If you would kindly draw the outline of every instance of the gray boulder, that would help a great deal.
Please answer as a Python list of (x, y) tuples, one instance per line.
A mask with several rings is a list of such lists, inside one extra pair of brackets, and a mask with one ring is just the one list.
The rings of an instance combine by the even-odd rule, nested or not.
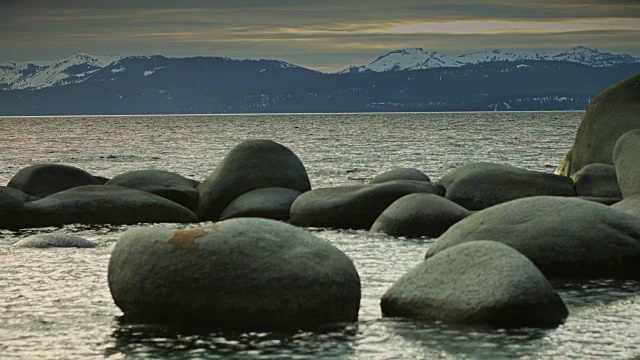
[(55, 164), (35, 164), (22, 169), (11, 178), (7, 186), (21, 191), (27, 194), (41, 198), (52, 194), (79, 186), (88, 185), (98, 185), (100, 182), (91, 174), (79, 168), (67, 165)]
[(457, 222), (470, 215), (469, 211), (447, 199), (437, 195), (421, 193), (417, 193), (404, 196), (392, 203), (389, 207), (385, 209), (375, 221), (370, 230), (372, 232), (382, 232), (394, 236), (421, 237), (419, 236), (437, 237)]
[(14, 244), (14, 246), (32, 248), (91, 248), (96, 246), (97, 244), (80, 236), (72, 234), (50, 233), (46, 234), (38, 234), (30, 236), (20, 240)]
[(446, 187), (446, 198), (460, 205), (469, 210), (480, 210), (512, 200), (527, 197), (544, 195), (559, 196), (575, 196), (575, 191), (572, 179), (568, 177), (528, 170), (507, 165), (483, 162), (465, 164), (448, 172), (437, 182)]
[(522, 327), (550, 327), (562, 324), (568, 315), (568, 311), (562, 300), (536, 266), (524, 256), (511, 247), (492, 241), (474, 241), (449, 248), (420, 263), (397, 281), (382, 297), (381, 306), (384, 316), (395, 316), (451, 323), (476, 324), (503, 328)]
[[(620, 137), (615, 145), (613, 156), (613, 160), (617, 174), (617, 178), (623, 198), (625, 198), (640, 194), (640, 128), (626, 133)], [(636, 115), (640, 119), (640, 112)], [(638, 100), (640, 102), (640, 94)], [(640, 86), (638, 90), (640, 93)]]
[(515, 200), (480, 211), (455, 224), (436, 241), (428, 250), (426, 256), (428, 258), (444, 250), (465, 242), (490, 239), (511, 246), (526, 256), (549, 278), (640, 278), (640, 223), (637, 217), (601, 204), (574, 198), (550, 197), (543, 196)]
[(115, 303), (124, 312), (125, 317), (136, 321), (159, 323), (176, 323), (224, 328), (257, 329), (300, 328), (324, 324), (357, 320), (360, 300), (360, 285), (359, 276), (351, 260), (342, 252), (327, 242), (303, 230), (279, 221), (253, 218), (224, 220), (208, 227), (183, 230), (175, 230), (160, 228), (135, 228), (124, 233), (113, 250), (108, 269), (108, 283)]
[(637, 194), (626, 198), (616, 203), (611, 206), (613, 208), (618, 209), (637, 216), (640, 216), (640, 194)]
[(416, 169), (410, 168), (395, 168), (377, 175), (369, 182), (373, 184), (397, 180), (402, 180), (421, 181), (430, 182), (430, 178), (425, 174), (421, 171)]
[(24, 203), (34, 199), (33, 197), (18, 190), (12, 188), (0, 186), (0, 229), (18, 229), (26, 226), (29, 220), (23, 209)]
[(121, 186), (144, 191), (160, 196), (175, 202), (195, 212), (198, 201), (199, 193), (195, 189), (196, 186), (193, 181), (173, 172), (161, 170), (137, 170), (118, 175), (105, 183), (109, 185)]
[(234, 199), (242, 194), (255, 189), (270, 187), (281, 187), (293, 189), (302, 192), (310, 190), (310, 183), (306, 170), (298, 157), (289, 149), (277, 143), (267, 140), (250, 140), (241, 143), (231, 150), (213, 172), (197, 188), (200, 194), (200, 198), (196, 212), (201, 220), (218, 220), (223, 211)]
[(274, 187), (268, 188), (263, 188), (250, 191), (239, 196), (230, 203), (222, 213), (220, 219), (223, 220), (239, 217), (257, 217), (285, 221), (289, 220), (291, 205), (302, 192), (288, 188)]
[(596, 163), (613, 164), (612, 155), (616, 140), (626, 132), (640, 127), (640, 77), (640, 73), (622, 81), (608, 88), (593, 99), (589, 105), (578, 129), (572, 149), (556, 172), (563, 175), (570, 176), (589, 164)]
[(66, 190), (36, 201), (25, 203), (24, 208), (28, 215), (33, 226), (57, 226), (74, 223), (91, 224), (124, 224), (170, 222), (187, 223), (198, 221), (196, 215), (188, 209), (165, 198), (142, 191), (123, 187), (107, 185), (89, 185)]
[(573, 180), (577, 196), (590, 197), (613, 198), (622, 198), (616, 175), (616, 169), (613, 165), (607, 164), (595, 163), (587, 165), (571, 176)]
[(430, 193), (444, 196), (444, 188), (431, 182), (398, 180), (384, 183), (316, 189), (302, 194), (291, 205), (290, 223), (299, 226), (309, 226), (348, 229), (370, 229), (378, 216), (392, 203), (403, 196), (414, 193)]

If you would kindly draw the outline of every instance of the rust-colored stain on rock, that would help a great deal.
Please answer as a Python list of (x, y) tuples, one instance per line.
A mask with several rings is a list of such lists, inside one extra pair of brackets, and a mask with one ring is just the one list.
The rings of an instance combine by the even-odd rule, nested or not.
[(173, 237), (167, 243), (174, 245), (175, 249), (186, 250), (191, 250), (195, 249), (199, 246), (195, 240), (196, 239), (208, 233), (202, 228), (196, 228), (198, 229), (179, 230), (175, 232)]

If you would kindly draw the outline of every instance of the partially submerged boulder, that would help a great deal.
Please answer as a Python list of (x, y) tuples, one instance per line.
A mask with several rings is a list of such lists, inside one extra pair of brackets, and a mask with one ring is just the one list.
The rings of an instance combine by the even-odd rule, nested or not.
[(571, 198), (541, 196), (515, 200), (480, 211), (455, 224), (438, 239), (427, 251), (426, 258), (462, 243), (487, 239), (500, 242), (512, 247), (526, 256), (549, 278), (640, 278), (640, 223), (637, 217), (595, 202)]
[(88, 185), (96, 185), (100, 184), (99, 180), (89, 173), (76, 167), (67, 165), (43, 163), (32, 165), (22, 169), (11, 178), (7, 186), (21, 191), (27, 194), (41, 198), (52, 194), (79, 186)]
[(512, 200), (527, 197), (544, 195), (559, 196), (575, 196), (575, 190), (573, 186), (573, 180), (569, 177), (533, 171), (507, 165), (484, 162), (477, 162), (463, 165), (443, 175), (438, 183), (446, 187), (446, 198), (460, 205), (469, 210), (480, 210)]
[[(617, 174), (617, 178), (623, 198), (627, 198), (635, 195), (640, 194), (640, 128), (628, 132), (621, 136), (615, 145), (613, 155), (613, 159)], [(640, 119), (640, 112), (636, 115)], [(640, 102), (640, 94), (638, 100)], [(640, 93), (640, 86), (638, 90)]]
[(370, 182), (372, 184), (398, 180), (402, 180), (421, 181), (430, 182), (430, 178), (425, 174), (421, 171), (413, 168), (395, 168), (384, 172), (374, 177)]
[(571, 176), (574, 182), (577, 196), (588, 197), (613, 198), (621, 199), (622, 197), (618, 183), (616, 173), (616, 168), (611, 164), (593, 163), (586, 166)]
[(28, 217), (23, 210), (24, 203), (35, 198), (18, 190), (12, 188), (0, 186), (0, 229), (18, 229), (24, 227), (28, 221)]
[(74, 188), (54, 194), (42, 199), (24, 204), (24, 208), (30, 218), (31, 226), (57, 226), (74, 223), (89, 224), (124, 224), (170, 222), (184, 223), (197, 222), (198, 220), (195, 214), (188, 209), (165, 198), (142, 191), (123, 187), (108, 185), (89, 185)]
[(277, 187), (270, 187), (268, 188), (263, 188), (250, 191), (239, 196), (230, 203), (221, 214), (220, 219), (223, 220), (240, 217), (257, 217), (285, 221), (289, 220), (291, 205), (302, 192), (292, 189)]
[(414, 193), (430, 193), (444, 196), (444, 188), (431, 182), (417, 181), (397, 180), (382, 183), (317, 189), (304, 193), (297, 198), (291, 206), (290, 223), (299, 226), (309, 226), (348, 229), (370, 229), (378, 216), (394, 201), (406, 195)]
[(284, 146), (269, 140), (250, 140), (241, 143), (231, 150), (213, 172), (197, 188), (200, 194), (200, 198), (196, 212), (201, 220), (218, 220), (226, 207), (236, 198), (242, 194), (255, 189), (270, 187), (281, 187), (293, 189), (302, 192), (310, 190), (310, 183), (306, 170), (298, 157), (289, 149)]
[(492, 241), (475, 241), (451, 247), (423, 261), (398, 280), (383, 296), (381, 302), (382, 313), (386, 316), (397, 316), (425, 320), (499, 327), (552, 327), (563, 323), (568, 315), (568, 310), (561, 299), (536, 266), (524, 256), (511, 247)]
[(97, 246), (97, 244), (78, 235), (65, 233), (49, 233), (45, 234), (38, 234), (30, 236), (20, 240), (13, 245), (13, 246), (31, 248), (91, 248)]
[(137, 170), (118, 175), (105, 183), (109, 185), (121, 186), (144, 191), (166, 198), (194, 211), (198, 203), (199, 192), (195, 190), (196, 186), (193, 181), (173, 172), (162, 170)]
[(440, 196), (423, 193), (417, 193), (404, 196), (394, 202), (381, 213), (372, 226), (370, 232), (382, 232), (394, 236), (421, 237), (419, 236), (438, 237), (451, 226), (471, 214), (470, 212), (462, 207)]
[(124, 233), (114, 248), (109, 264), (108, 283), (115, 303), (124, 313), (126, 318), (141, 322), (162, 323), (174, 323), (191, 326), (206, 326), (215, 328), (254, 329), (299, 328), (357, 320), (360, 300), (360, 283), (358, 274), (351, 260), (342, 252), (327, 242), (303, 230), (279, 221), (253, 218), (243, 218), (221, 221), (208, 227), (183, 230), (159, 228), (135, 228)]
[(589, 105), (577, 131), (575, 142), (566, 158), (555, 173), (570, 176), (589, 164), (596, 163), (613, 164), (612, 157), (614, 147), (619, 137), (629, 131), (640, 127), (640, 78), (639, 74), (619, 82), (605, 90), (594, 98)]

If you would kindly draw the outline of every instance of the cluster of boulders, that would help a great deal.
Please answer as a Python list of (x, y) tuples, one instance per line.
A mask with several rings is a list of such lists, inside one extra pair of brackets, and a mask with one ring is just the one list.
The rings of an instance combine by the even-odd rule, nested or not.
[(340, 250), (298, 227), (321, 227), (339, 229), (363, 229), (395, 236), (439, 238), (428, 249), (424, 260), (399, 280), (384, 294), (381, 304), (383, 315), (503, 327), (560, 325), (567, 317), (568, 310), (547, 279), (603, 278), (640, 279), (640, 74), (613, 86), (594, 99), (586, 113), (572, 149), (554, 175), (501, 164), (482, 162), (465, 164), (444, 174), (436, 183), (418, 169), (397, 168), (381, 174), (365, 184), (312, 189), (303, 163), (290, 149), (269, 140), (248, 140), (235, 147), (202, 183), (162, 170), (133, 171), (106, 180), (69, 165), (37, 164), (18, 171), (6, 187), (0, 188), (0, 228), (64, 225), (69, 223), (116, 224), (212, 221), (214, 225), (190, 229), (139, 228), (127, 231), (116, 245), (109, 266), (109, 285), (115, 302), (129, 318), (146, 322), (197, 323), (246, 328), (298, 327), (357, 320), (361, 286), (355, 266)]

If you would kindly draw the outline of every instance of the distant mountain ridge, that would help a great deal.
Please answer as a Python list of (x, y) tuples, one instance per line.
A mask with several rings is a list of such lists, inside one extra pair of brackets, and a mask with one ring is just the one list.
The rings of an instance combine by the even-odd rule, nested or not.
[(640, 63), (640, 59), (627, 54), (613, 54), (580, 46), (576, 46), (571, 49), (552, 56), (543, 51), (537, 50), (528, 50), (506, 51), (498, 49), (481, 51), (454, 56), (436, 51), (426, 51), (422, 48), (411, 48), (392, 51), (379, 57), (369, 64), (360, 66), (351, 66), (339, 73), (381, 72), (419, 70), (448, 67), (458, 67), (489, 62), (535, 60), (560, 61), (566, 61), (594, 67), (610, 67), (619, 65)]

